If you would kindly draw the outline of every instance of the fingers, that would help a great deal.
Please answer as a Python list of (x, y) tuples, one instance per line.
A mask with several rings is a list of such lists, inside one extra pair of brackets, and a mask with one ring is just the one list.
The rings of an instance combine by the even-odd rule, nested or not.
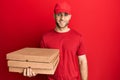
[(31, 68), (27, 68), (26, 70), (26, 74), (29, 78), (31, 76), (30, 69)]
[(32, 76), (36, 76), (37, 74), (34, 72), (32, 72)]
[(26, 68), (24, 68), (23, 73), (24, 76), (28, 76), (26, 74), (27, 69), (26, 71)]
[(34, 72), (32, 70), (29, 66), (27, 69), (26, 67), (23, 71), (23, 76), (32, 77), (36, 76), (37, 74)]
[(32, 69), (30, 68), (28, 69), (29, 75), (27, 76), (32, 77)]

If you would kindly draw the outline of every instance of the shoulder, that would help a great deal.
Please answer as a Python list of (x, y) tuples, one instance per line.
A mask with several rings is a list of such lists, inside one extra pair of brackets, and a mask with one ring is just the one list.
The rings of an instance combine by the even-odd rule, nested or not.
[(71, 31), (72, 35), (71, 35), (73, 39), (78, 40), (80, 43), (83, 42), (84, 39), (83, 38), (82, 34), (79, 32), (73, 29), (71, 29)]
[(49, 30), (49, 31), (43, 34), (42, 36), (43, 40), (44, 38), (48, 38), (54, 34), (54, 30)]
[(72, 34), (78, 37), (82, 37), (82, 34), (79, 32), (73, 29), (71, 29)]

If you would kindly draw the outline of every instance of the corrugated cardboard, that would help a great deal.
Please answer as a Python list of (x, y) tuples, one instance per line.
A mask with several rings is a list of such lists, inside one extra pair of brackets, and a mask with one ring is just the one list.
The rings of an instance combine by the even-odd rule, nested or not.
[[(32, 71), (38, 74), (52, 74), (50, 75), (54, 74), (55, 71), (57, 67), (58, 63), (58, 62), (57, 60), (56, 66), (52, 69), (42, 69), (36, 68), (32, 68)], [(22, 73), (24, 68), (14, 67), (9, 67), (9, 72), (17, 72)]]
[(58, 61), (59, 57), (58, 59), (58, 56), (54, 58), (50, 63), (46, 62), (34, 62), (28, 61), (30, 62), (26, 61), (28, 62), (24, 61), (18, 61), (12, 60), (8, 60), (8, 66), (11, 67), (18, 67), (25, 68), (29, 67), (33, 68), (46, 69), (53, 69), (55, 65)]
[(7, 54), (7, 59), (9, 60), (13, 60), (28, 61), (43, 62), (51, 62), (53, 58), (57, 56), (59, 52), (59, 50), (57, 49), (52, 49), (38, 48), (25, 48), (18, 50)]
[[(59, 61), (58, 60), (53, 69), (42, 69), (36, 68), (32, 68), (32, 71), (38, 74), (52, 74), (50, 75), (54, 74), (55, 71), (57, 67)], [(15, 72), (22, 73), (24, 68), (18, 67), (9, 67), (9, 72)]]
[(34, 72), (41, 74), (54, 74), (54, 70), (55, 71), (59, 61), (59, 50), (57, 49), (53, 49), (37, 48), (24, 48), (19, 50), (18, 50), (7, 54), (8, 64), (10, 73), (11, 72), (23, 72), (23, 69), (29, 67), (31, 67), (32, 68)]

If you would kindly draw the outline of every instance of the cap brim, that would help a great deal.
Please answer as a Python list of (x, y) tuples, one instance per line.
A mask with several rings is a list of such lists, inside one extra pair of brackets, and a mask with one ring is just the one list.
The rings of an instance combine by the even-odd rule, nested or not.
[(60, 10), (55, 10), (54, 13), (56, 14), (64, 12), (65, 13), (71, 14), (71, 12), (67, 10), (62, 10), (58, 9)]

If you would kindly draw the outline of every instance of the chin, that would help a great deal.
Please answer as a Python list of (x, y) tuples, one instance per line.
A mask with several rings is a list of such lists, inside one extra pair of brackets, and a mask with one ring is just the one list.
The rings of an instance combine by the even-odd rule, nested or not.
[(58, 26), (61, 28), (65, 28), (67, 26)]
[(66, 25), (60, 26), (62, 25), (58, 25), (62, 28), (66, 27), (64, 26)]
[(59, 23), (59, 27), (63, 28), (67, 26), (64, 24), (65, 25), (60, 25)]

